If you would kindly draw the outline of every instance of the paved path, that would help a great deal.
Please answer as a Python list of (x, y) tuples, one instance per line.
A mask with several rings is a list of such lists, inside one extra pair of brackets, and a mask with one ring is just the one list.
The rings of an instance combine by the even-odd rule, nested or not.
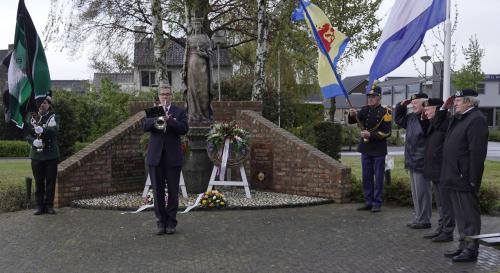
[[(500, 142), (488, 142), (488, 146), (487, 159), (489, 160), (500, 161)], [(389, 147), (388, 148), (388, 154), (391, 155), (404, 155), (404, 147), (402, 146), (394, 147), (396, 146), (391, 146)], [(347, 151), (341, 152), (342, 157), (343, 156), (358, 156), (361, 154), (355, 151), (357, 147), (352, 147), (353, 151)]]
[[(331, 204), (314, 207), (244, 211), (208, 211), (194, 212), (179, 216), (178, 234), (155, 237), (153, 213), (147, 212), (136, 215), (122, 215), (117, 211), (62, 208), (56, 216), (32, 216), (30, 211), (0, 214), (0, 272), (330, 272), (368, 272), (372, 273), (383, 272), (500, 272), (500, 251), (482, 246), (478, 262), (469, 264), (454, 264), (442, 255), (444, 251), (454, 248), (457, 242), (438, 244), (422, 238), (427, 231), (410, 230), (404, 226), (411, 217), (411, 208), (385, 207), (380, 214), (355, 211), (357, 204)], [(483, 233), (499, 231), (500, 218), (483, 216)]]

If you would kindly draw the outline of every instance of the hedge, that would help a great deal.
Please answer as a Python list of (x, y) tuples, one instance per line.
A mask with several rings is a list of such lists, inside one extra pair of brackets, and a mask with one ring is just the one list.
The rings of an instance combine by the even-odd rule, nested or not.
[(340, 153), (342, 142), (342, 125), (336, 123), (330, 122), (320, 122), (313, 126), (316, 139), (316, 144), (318, 149), (336, 160), (340, 159)]
[[(388, 203), (404, 206), (413, 206), (412, 198), (409, 179), (408, 177), (392, 177), (391, 184), (384, 183), (383, 200)], [(500, 203), (498, 198), (500, 194), (498, 189), (492, 186), (482, 186), (480, 190), (480, 208), (482, 214), (491, 214), (498, 215), (500, 212)], [(352, 201), (359, 202), (363, 202), (364, 198), (362, 188), (362, 180), (351, 174), (352, 187), (350, 196)]]
[(28, 157), (29, 155), (30, 150), (30, 146), (28, 142), (24, 141), (0, 141), (0, 157)]
[(492, 130), (494, 131), (490, 131), (489, 136), (489, 141), (493, 141), (500, 142), (500, 130)]

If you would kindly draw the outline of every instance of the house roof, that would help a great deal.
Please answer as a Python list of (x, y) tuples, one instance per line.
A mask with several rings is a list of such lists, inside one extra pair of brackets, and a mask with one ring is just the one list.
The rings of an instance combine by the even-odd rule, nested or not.
[(385, 81), (381, 82), (379, 82), (378, 86), (382, 87), (391, 86), (404, 85), (419, 84), (423, 81), (423, 77), (387, 77)]
[[(354, 108), (360, 108), (365, 105), (366, 105), (367, 101), (366, 95), (364, 94), (360, 94), (354, 93), (356, 94), (351, 94), (350, 93), (349, 98)], [(337, 96), (335, 101), (336, 103), (336, 108), (339, 109), (350, 109), (351, 107), (344, 96)], [(330, 109), (331, 105), (330, 100), (325, 100), (323, 103), (325, 109)]]
[(134, 74), (132, 73), (94, 73), (94, 77), (93, 82), (94, 85), (96, 90), (100, 90), (101, 88), (101, 82), (104, 78), (108, 78), (109, 79), (115, 84), (133, 84), (134, 80)]
[[(154, 66), (154, 47), (152, 38), (146, 38), (141, 41), (134, 44), (134, 66)], [(167, 66), (183, 66), (184, 60), (184, 48), (177, 43), (172, 41), (168, 41), (169, 44), (167, 50)], [(228, 49), (220, 49), (220, 66), (230, 66), (231, 64)], [(212, 58), (212, 62), (215, 67), (217, 64), (217, 53), (215, 50)]]
[(342, 81), (343, 84), (345, 89), (348, 93), (352, 93), (353, 90), (360, 85), (364, 83), (363, 82), (368, 81), (368, 75), (361, 75), (357, 76), (352, 76), (344, 78)]
[(79, 93), (85, 93), (89, 91), (90, 89), (90, 84), (88, 80), (51, 80), (51, 85), (52, 89), (60, 89), (72, 92)]

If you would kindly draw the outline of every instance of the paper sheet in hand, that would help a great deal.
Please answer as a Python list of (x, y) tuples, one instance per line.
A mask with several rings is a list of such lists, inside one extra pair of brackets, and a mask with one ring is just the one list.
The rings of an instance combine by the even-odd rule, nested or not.
[(146, 115), (146, 117), (151, 118), (156, 117), (165, 116), (166, 113), (165, 112), (163, 108), (164, 107), (158, 106), (154, 106), (156, 107), (153, 107), (145, 109)]

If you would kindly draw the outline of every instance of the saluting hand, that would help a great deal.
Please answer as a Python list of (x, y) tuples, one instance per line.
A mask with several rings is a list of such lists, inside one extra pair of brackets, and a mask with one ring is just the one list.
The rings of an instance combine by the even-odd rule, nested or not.
[(451, 96), (445, 101), (445, 102), (442, 106), (442, 108), (447, 110), (451, 108), (454, 102), (455, 97)]
[(401, 100), (401, 105), (404, 106), (406, 106), (410, 104), (411, 102), (411, 100), (406, 99), (402, 101)]

